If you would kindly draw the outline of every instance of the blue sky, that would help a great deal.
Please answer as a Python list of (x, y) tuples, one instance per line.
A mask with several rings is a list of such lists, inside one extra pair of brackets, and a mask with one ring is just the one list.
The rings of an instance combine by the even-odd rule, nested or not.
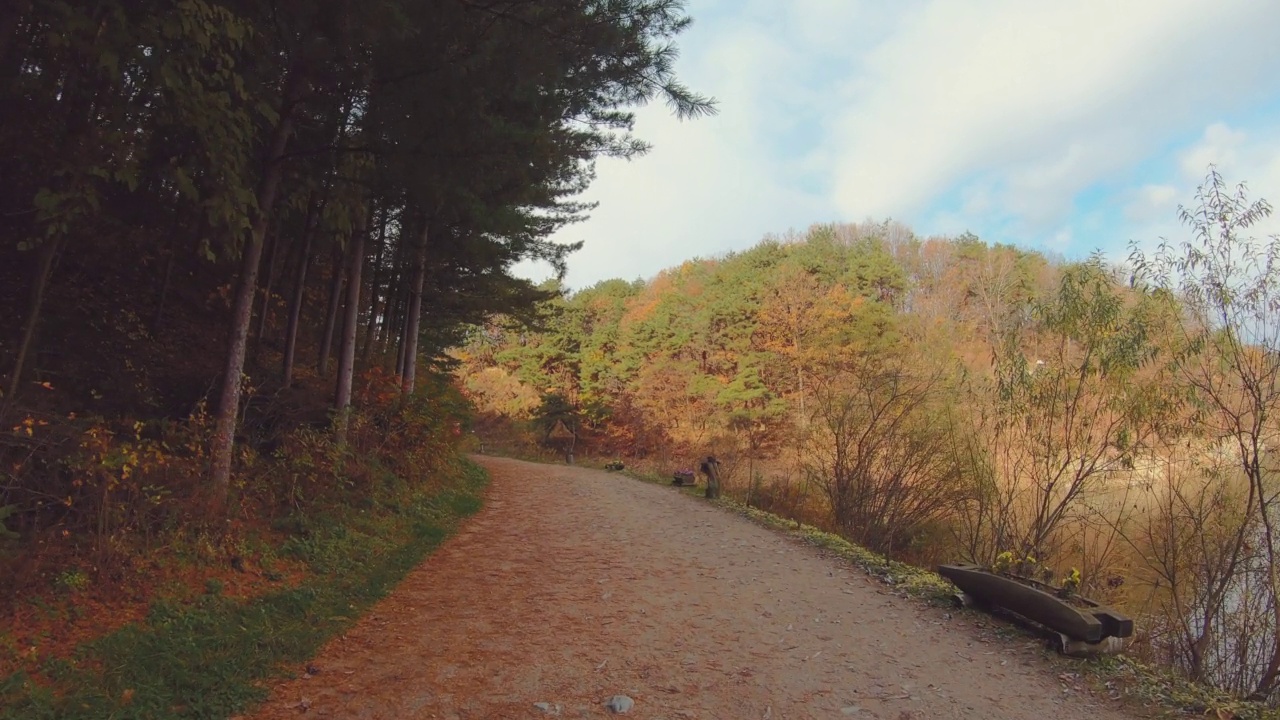
[[(1209, 163), (1215, 163), (1230, 182), (1247, 181), (1253, 196), (1280, 200), (1280, 1), (1249, 0), (689, 0), (694, 26), (680, 38), (679, 74), (695, 90), (718, 97), (721, 112), (715, 117), (680, 123), (660, 104), (640, 109), (635, 132), (655, 146), (650, 154), (632, 161), (601, 160), (596, 181), (583, 199), (600, 203), (590, 219), (562, 230), (556, 240), (587, 243), (570, 261), (568, 284), (577, 289), (611, 277), (646, 278), (681, 261), (750, 247), (766, 236), (830, 222), (897, 219), (924, 236), (974, 232), (988, 241), (1018, 244), (1077, 258), (1099, 249), (1120, 261), (1130, 239), (1145, 245), (1186, 236), (1176, 223), (1176, 205), (1189, 202)], [(547, 275), (546, 269), (528, 265), (519, 272), (535, 279)], [(1259, 235), (1280, 232), (1279, 220), (1258, 228)]]

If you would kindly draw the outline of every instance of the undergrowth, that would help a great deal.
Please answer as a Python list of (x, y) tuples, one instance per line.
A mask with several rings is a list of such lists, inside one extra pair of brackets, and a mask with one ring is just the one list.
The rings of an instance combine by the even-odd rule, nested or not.
[(823, 549), (850, 562), (884, 583), (895, 587), (906, 594), (940, 604), (950, 604), (952, 595), (957, 591), (954, 585), (936, 573), (911, 565), (897, 561), (852, 543), (837, 535), (742, 504), (735, 500), (722, 497), (716, 502), (736, 513), (764, 526), (783, 531), (809, 544)]
[(1196, 716), (1230, 720), (1280, 720), (1280, 708), (1269, 707), (1265, 704), (1236, 698), (1225, 692), (1203, 684), (1193, 683), (1167, 669), (1150, 665), (1125, 655), (1091, 659), (1085, 666), (1096, 683), (1112, 690), (1117, 690), (1148, 707), (1158, 708), (1167, 717)]
[(478, 511), (486, 474), (475, 464), (460, 460), (445, 466), (436, 482), (426, 488), (412, 488), (359, 505), (329, 507), (318, 513), (290, 518), (289, 535), (277, 551), (306, 563), (312, 573), (297, 586), (245, 601), (223, 597), (217, 583), (208, 584), (205, 595), (185, 602), (162, 598), (152, 603), (147, 617), (82, 646), (73, 657), (49, 659), (36, 675), (20, 671), (0, 680), (0, 717), (4, 720), (87, 720), (91, 718), (225, 718), (265, 698), (267, 680), (282, 673), (286, 667), (311, 657), (327, 639), (347, 628), (372, 603), (384, 596), (453, 531), (459, 520)]

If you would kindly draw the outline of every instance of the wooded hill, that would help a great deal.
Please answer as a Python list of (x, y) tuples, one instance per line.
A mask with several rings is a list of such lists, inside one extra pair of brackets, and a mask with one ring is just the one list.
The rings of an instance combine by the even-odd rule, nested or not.
[(623, 461), (667, 477), (709, 453), (719, 457), (730, 492), (745, 502), (830, 529), (864, 546), (921, 563), (963, 559), (991, 565), (1000, 557), (1053, 583), (1080, 571), (1082, 593), (1120, 604), (1141, 617), (1138, 650), (1241, 695), (1274, 699), (1280, 665), (1280, 582), (1273, 525), (1280, 516), (1280, 467), (1271, 448), (1280, 430), (1280, 265), (1280, 242), (1248, 239), (1247, 228), (1271, 210), (1211, 172), (1195, 203), (1183, 212), (1189, 241), (1130, 256), (1125, 271), (1097, 256), (1078, 263), (973, 237), (921, 238), (895, 222), (814, 226), (802, 235), (765, 239), (750, 250), (686, 262), (647, 281), (609, 280), (543, 303), (543, 329), (496, 321), (476, 328), (458, 354), (463, 389), (489, 418), (525, 423), (534, 446), (557, 421), (579, 429), (578, 454)]
[(841, 348), (941, 343), (945, 352), (963, 335), (975, 367), (990, 357), (997, 338), (1021, 322), (1024, 305), (1051, 286), (1061, 267), (1037, 253), (1006, 246), (990, 247), (975, 237), (918, 239), (907, 228), (894, 224), (814, 226), (805, 235), (766, 239), (752, 249), (718, 258), (690, 260), (647, 281), (609, 280), (542, 305), (547, 331), (537, 332), (499, 322), (477, 329), (464, 349), (465, 379), (483, 411), (513, 415), (533, 413), (544, 397), (561, 396), (580, 416), (581, 425), (603, 453), (645, 457), (676, 441), (691, 448), (736, 443), (735, 430), (767, 429), (771, 438), (787, 425), (805, 422), (825, 374), (818, 370)]

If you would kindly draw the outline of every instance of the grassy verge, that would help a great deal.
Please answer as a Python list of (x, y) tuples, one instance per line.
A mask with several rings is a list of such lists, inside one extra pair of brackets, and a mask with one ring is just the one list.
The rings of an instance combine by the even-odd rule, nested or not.
[(1239, 720), (1280, 720), (1280, 707), (1269, 707), (1263, 703), (1242, 700), (1214, 688), (1191, 682), (1164, 668), (1156, 667), (1123, 655), (1090, 660), (1084, 667), (1096, 687), (1120, 693), (1148, 708), (1153, 708), (1166, 717), (1187, 717), (1191, 716)]
[[(1116, 656), (1063, 661), (1088, 676), (1097, 691), (1122, 697), (1159, 716), (1170, 717), (1208, 716), (1213, 718), (1239, 720), (1280, 720), (1280, 709), (1260, 703), (1244, 701), (1212, 688), (1191, 682), (1170, 672), (1125, 656)], [(948, 580), (931, 571), (896, 561), (852, 543), (832, 533), (745, 505), (731, 498), (721, 497), (715, 504), (763, 526), (789, 535), (844, 559), (904, 595), (919, 598), (936, 605), (949, 606), (956, 589)], [(620, 474), (649, 483), (670, 486), (669, 479), (624, 469)], [(681, 488), (684, 494), (702, 497), (704, 488)]]
[(932, 603), (950, 605), (952, 595), (958, 590), (949, 581), (934, 572), (893, 560), (865, 548), (851, 543), (839, 536), (808, 525), (801, 524), (761, 510), (743, 505), (734, 500), (721, 498), (718, 503), (734, 512), (759, 524), (794, 536), (813, 546), (821, 548), (855, 565), (882, 582), (895, 587), (905, 594), (924, 599)]
[(81, 647), (74, 657), (50, 660), (37, 677), (22, 672), (0, 679), (0, 719), (9, 720), (116, 718), (226, 718), (265, 698), (267, 681), (312, 656), (326, 640), (348, 627), (374, 602), (384, 596), (454, 530), (461, 519), (478, 511), (487, 477), (479, 466), (460, 460), (445, 482), (438, 482), (429, 490), (410, 490), (395, 498), (361, 508), (343, 507), (292, 520), (289, 537), (277, 550), (306, 562), (311, 573), (297, 586), (243, 602), (223, 597), (217, 583), (210, 583), (204, 596), (190, 601), (159, 600), (152, 604), (148, 616)]

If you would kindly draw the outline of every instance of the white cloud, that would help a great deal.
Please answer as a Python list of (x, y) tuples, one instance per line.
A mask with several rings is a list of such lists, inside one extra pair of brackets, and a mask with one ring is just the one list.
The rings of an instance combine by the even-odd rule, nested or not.
[(737, 152), (733, 138), (745, 129), (726, 116), (682, 124), (660, 112), (645, 112), (636, 129), (656, 146), (650, 155), (632, 162), (606, 161), (586, 199), (601, 203), (588, 222), (570, 227), (560, 233), (562, 241), (585, 240), (585, 247), (572, 258), (568, 283), (578, 289), (605, 277), (650, 277), (664, 268), (697, 255), (706, 256), (754, 244), (770, 228), (783, 229), (795, 223), (807, 224), (822, 211), (816, 199), (793, 189), (757, 156)]
[[(890, 216), (915, 224), (922, 233), (998, 230), (1003, 237), (1069, 252), (1079, 243), (1098, 243), (1098, 209), (1081, 207), (1081, 192), (1104, 185), (1121, 188), (1111, 201), (1135, 237), (1171, 217), (1176, 202), (1188, 202), (1209, 158), (1232, 178), (1247, 178), (1257, 191), (1280, 177), (1280, 144), (1230, 126), (1229, 121), (1280, 94), (1280, 49), (1272, 30), (1280, 25), (1280, 3), (1245, 0), (1082, 0), (905, 0), (896, 4), (856, 0), (691, 0), (694, 28), (680, 39), (682, 80), (720, 99), (721, 116), (678, 124), (661, 106), (641, 110), (636, 132), (656, 146), (651, 155), (629, 163), (605, 161), (587, 199), (601, 202), (591, 221), (565, 229), (559, 239), (588, 241), (570, 265), (570, 285), (580, 287), (606, 277), (648, 276), (690, 257), (749, 247), (765, 234), (831, 220)], [(1158, 158), (1173, 140), (1209, 127), (1202, 138), (1167, 161), (1177, 177), (1128, 177)], [(1280, 192), (1261, 192), (1279, 202)]]
[(1247, 136), (1243, 131), (1233, 130), (1224, 123), (1218, 122), (1207, 127), (1202, 137), (1196, 144), (1180, 152), (1180, 166), (1185, 176), (1198, 179), (1203, 178), (1209, 165), (1214, 164), (1226, 169), (1232, 169), (1239, 164), (1239, 151)]
[[(688, 122), (676, 121), (661, 103), (639, 110), (635, 134), (653, 144), (652, 153), (630, 162), (602, 160), (597, 180), (584, 199), (600, 203), (590, 221), (564, 229), (557, 238), (564, 241), (586, 240), (585, 247), (571, 259), (568, 284), (579, 288), (608, 277), (647, 277), (684, 259), (749, 247), (767, 234), (834, 218), (832, 208), (820, 194), (803, 189), (803, 157), (780, 150), (776, 139), (792, 131), (821, 100), (818, 88), (799, 81), (810, 58), (772, 30), (797, 16), (771, 2), (757, 2), (716, 28), (699, 21), (682, 44), (682, 78), (696, 90), (717, 96), (719, 115)], [(829, 0), (806, 0), (802, 6), (848, 10), (845, 3)], [(545, 276), (545, 268), (524, 268), (523, 272), (533, 277)], [(814, 33), (814, 27), (804, 27), (794, 32)]]
[(1125, 218), (1131, 221), (1146, 223), (1174, 217), (1177, 204), (1182, 198), (1180, 187), (1169, 184), (1148, 184), (1129, 192), (1130, 199), (1124, 210)]
[(1066, 251), (1071, 248), (1073, 239), (1073, 232), (1068, 228), (1062, 228), (1055, 232), (1046, 244), (1049, 249), (1061, 253)]
[(1273, 41), (1257, 28), (1270, 15), (1270, 27), (1280, 20), (1280, 5), (1242, 2), (1207, 3), (1196, 0), (1086, 0), (1052, 3), (999, 0), (959, 3), (939, 0), (917, 8), (909, 22), (870, 54), (868, 78), (852, 82), (848, 108), (831, 127), (841, 149), (833, 183), (841, 208), (847, 215), (876, 214), (912, 215), (928, 207), (937, 195), (977, 175), (1002, 195), (1010, 210), (1035, 228), (1060, 222), (1069, 211), (1072, 196), (1098, 179), (1135, 163), (1177, 122), (1206, 103), (1226, 101), (1252, 80), (1254, 69), (1225, 68), (1216, 84), (1199, 82), (1210, 70), (1223, 69), (1239, 56), (1229, 46), (1256, 48), (1274, 60), (1275, 52), (1263, 49)]

